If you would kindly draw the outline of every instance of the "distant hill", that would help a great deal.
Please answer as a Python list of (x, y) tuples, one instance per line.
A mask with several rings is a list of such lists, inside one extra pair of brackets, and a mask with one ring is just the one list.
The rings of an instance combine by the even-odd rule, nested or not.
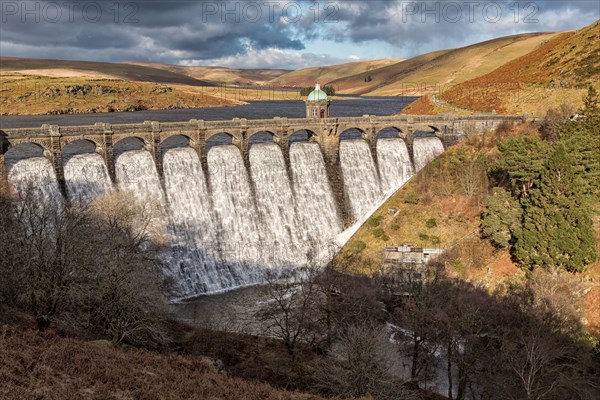
[(280, 69), (243, 69), (220, 67), (190, 66), (191, 67), (166, 64), (152, 63), (132, 63), (127, 64), (144, 66), (173, 72), (175, 73), (189, 76), (193, 78), (214, 83), (229, 84), (263, 85), (272, 80), (292, 71)]
[(425, 65), (439, 56), (447, 53), (447, 49), (442, 51), (432, 52), (370, 71), (339, 78), (329, 83), (334, 86), (339, 93), (364, 94), (368, 93), (376, 89), (402, 80), (421, 67)]
[(0, 60), (0, 72), (12, 71), (35, 75), (59, 77), (90, 77), (113, 78), (129, 81), (161, 83), (168, 84), (180, 84), (194, 86), (213, 86), (209, 82), (197, 79), (187, 75), (163, 69), (140, 65), (121, 63), (79, 61), (44, 59), (30, 59), (2, 56)]
[(576, 31), (560, 33), (546, 40), (530, 52), (503, 65), (491, 72), (453, 87), (442, 94), (441, 99), (455, 106), (478, 111), (491, 111), (515, 113), (526, 112), (541, 115), (544, 107), (557, 106), (562, 103), (578, 105), (588, 84), (599, 86), (600, 78), (600, 20), (588, 26)]
[(339, 92), (383, 96), (408, 95), (420, 95), (437, 91), (439, 87), (444, 87), (457, 84), (492, 71), (499, 66), (509, 61), (528, 53), (541, 43), (553, 37), (555, 33), (530, 33), (503, 37), (475, 44), (462, 48), (438, 51), (425, 54), (391, 65), (365, 73), (343, 77), (330, 82)]
[(392, 64), (396, 64), (399, 60), (391, 59), (381, 59), (379, 60), (370, 60), (347, 63), (335, 65), (306, 68), (290, 72), (282, 75), (270, 81), (270, 85), (293, 87), (300, 87), (313, 86), (317, 80), (321, 85), (330, 84), (340, 78), (348, 76), (369, 74), (372, 71)]

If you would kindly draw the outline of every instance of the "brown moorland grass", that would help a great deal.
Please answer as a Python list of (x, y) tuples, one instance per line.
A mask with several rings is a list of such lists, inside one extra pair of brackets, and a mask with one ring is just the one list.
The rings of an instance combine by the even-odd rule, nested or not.
[[(313, 86), (317, 80), (322, 85), (329, 84), (341, 78), (349, 76), (360, 75), (359, 81), (363, 83), (366, 76), (380, 69), (390, 65), (398, 63), (401, 60), (393, 59), (381, 59), (379, 60), (367, 60), (328, 66), (312, 67), (289, 72), (278, 77), (270, 81), (269, 84), (279, 86), (304, 87)], [(342, 87), (335, 84), (336, 90), (342, 91)]]
[(53, 329), (40, 333), (29, 328), (33, 323), (0, 305), (0, 400), (13, 400), (45, 399), (54, 400), (93, 399), (103, 400), (150, 399), (166, 399), (281, 400), (320, 400), (319, 396), (278, 390), (264, 384), (231, 377), (217, 371), (210, 360), (204, 357), (172, 354), (162, 355), (135, 349), (105, 347), (101, 342), (88, 342)]
[[(18, 73), (0, 72), (0, 115), (30, 115), (109, 112), (116, 111), (133, 111), (142, 110), (226, 106), (240, 104), (237, 100), (223, 96), (215, 96), (213, 88), (158, 84), (143, 82), (132, 82), (114, 79), (100, 79), (80, 77), (55, 77), (22, 75)], [(193, 92), (185, 88), (193, 88)]]
[(591, 25), (574, 32), (564, 32), (547, 41), (531, 52), (507, 63), (487, 74), (457, 85), (442, 93), (441, 99), (454, 105), (476, 111), (510, 113), (534, 112), (538, 115), (543, 114), (544, 109), (558, 105), (562, 102), (578, 107), (588, 85), (593, 84), (597, 86), (600, 81), (600, 20)]
[(17, 71), (40, 70), (66, 70), (77, 71), (83, 74), (100, 74), (114, 78), (129, 81), (178, 84), (183, 84), (195, 86), (211, 86), (208, 82), (202, 81), (186, 75), (163, 69), (153, 68), (149, 66), (120, 63), (96, 62), (86, 61), (22, 58), (1, 56), (0, 59), (0, 71), (5, 72), (9, 71), (13, 72)]
[(430, 95), (426, 95), (419, 98), (411, 103), (407, 106), (398, 114), (427, 115), (432, 115), (437, 114), (441, 112), (433, 103)]
[(331, 82), (338, 92), (343, 93), (365, 94), (376, 96), (387, 96), (406, 95), (419, 96), (436, 92), (441, 88), (456, 84), (490, 72), (499, 66), (532, 50), (541, 42), (554, 36), (554, 33), (531, 33), (498, 38), (460, 48), (431, 52), (394, 64), (386, 66), (367, 72), (362, 71), (357, 74), (339, 78)]
[(127, 64), (144, 66), (159, 69), (161, 69), (188, 76), (208, 82), (212, 82), (218, 84), (266, 85), (269, 81), (273, 80), (284, 74), (291, 72), (290, 70), (278, 69), (245, 69), (214, 66), (209, 67), (205, 66), (184, 66), (155, 63), (131, 62)]

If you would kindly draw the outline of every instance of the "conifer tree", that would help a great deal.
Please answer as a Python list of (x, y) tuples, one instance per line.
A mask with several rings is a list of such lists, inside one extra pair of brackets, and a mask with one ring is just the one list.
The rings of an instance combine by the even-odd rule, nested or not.
[(510, 193), (502, 188), (497, 187), (492, 190), (492, 194), (485, 199), (485, 207), (482, 216), (481, 226), (483, 235), (490, 238), (495, 245), (504, 248), (508, 247), (512, 240), (514, 234), (520, 225), (522, 212), (521, 206), (518, 201), (513, 198)]
[(541, 172), (544, 168), (544, 163), (550, 148), (549, 144), (534, 136), (523, 136), (521, 137), (515, 137), (499, 142), (497, 145), (501, 153), (501, 158), (497, 161), (496, 166), (497, 172), (505, 174), (509, 181), (509, 185), (513, 193), (518, 198), (527, 197), (536, 180), (538, 180)]
[(582, 117), (565, 125), (561, 133), (561, 138), (560, 142), (565, 148), (568, 154), (573, 157), (575, 178), (578, 180), (584, 195), (591, 201), (597, 201), (600, 190), (600, 112), (598, 95), (595, 89), (591, 85), (584, 100), (584, 108), (578, 111), (582, 114)]
[(516, 232), (515, 255), (525, 268), (532, 269), (538, 266), (556, 266), (572, 272), (584, 271), (584, 266), (596, 260), (595, 235), (589, 209), (582, 193), (580, 180), (576, 179), (573, 164), (573, 159), (562, 144), (558, 144), (548, 160), (546, 167), (542, 172), (539, 183), (530, 191), (530, 195), (524, 203), (524, 214), (522, 227)]

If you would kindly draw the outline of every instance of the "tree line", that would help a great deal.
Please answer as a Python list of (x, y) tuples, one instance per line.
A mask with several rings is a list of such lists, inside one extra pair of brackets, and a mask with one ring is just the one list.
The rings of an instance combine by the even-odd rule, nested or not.
[(446, 276), (442, 262), (436, 263), (427, 281), (408, 279), (398, 271), (383, 271), (373, 277), (344, 273), (344, 260), (324, 270), (311, 270), (291, 281), (271, 281), (262, 288), (268, 300), (257, 314), (264, 324), (264, 335), (278, 338), (284, 343), (291, 361), (310, 378), (308, 388), (321, 395), (347, 397), (372, 396), (376, 399), (394, 400), (423, 398), (423, 392), (416, 388), (441, 391), (452, 400), (534, 399), (593, 399), (600, 359), (582, 328), (580, 310), (581, 283), (570, 274), (540, 269), (532, 272), (529, 280), (501, 285), (491, 293), (487, 288)]

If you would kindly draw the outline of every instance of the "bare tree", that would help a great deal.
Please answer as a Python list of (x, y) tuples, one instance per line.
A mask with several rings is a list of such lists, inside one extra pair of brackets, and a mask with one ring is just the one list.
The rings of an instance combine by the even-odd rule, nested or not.
[(264, 334), (282, 340), (290, 356), (294, 357), (301, 347), (313, 345), (321, 335), (319, 320), (321, 313), (321, 305), (323, 300), (322, 293), (315, 282), (316, 270), (311, 268), (306, 268), (293, 276), (283, 280), (275, 274), (267, 274), (267, 282), (263, 287), (265, 302), (257, 314), (258, 319), (264, 324)]
[(390, 343), (388, 332), (382, 328), (377, 328), (367, 325), (350, 326), (334, 346), (327, 359), (318, 364), (315, 374), (316, 388), (320, 393), (345, 397), (358, 397), (370, 395), (379, 400), (408, 400), (420, 398), (417, 392), (404, 386), (402, 382), (396, 375), (398, 360), (395, 351), (394, 345)]
[[(82, 264), (92, 251), (80, 240), (71, 239), (84, 237), (90, 226), (90, 219), (85, 215), (63, 207), (61, 203), (45, 203), (33, 186), (20, 191), (17, 198), (3, 198), (4, 239), (3, 244), (6, 254), (0, 262), (0, 269), (3, 276), (14, 285), (12, 295), (8, 300), (12, 303), (27, 309), (33, 314), (40, 330), (46, 330), (55, 315), (68, 298), (68, 292), (75, 278), (78, 266)], [(12, 290), (4, 285), (3, 290)]]
[(152, 242), (147, 234), (145, 217), (139, 206), (117, 195), (87, 207), (75, 207), (41, 200), (34, 189), (21, 190), (17, 198), (0, 197), (1, 220), (3, 227), (0, 237), (3, 243), (0, 262), (0, 299), (18, 307), (29, 310), (35, 316), (39, 330), (44, 330), (57, 318), (72, 327), (85, 330), (93, 335), (108, 336), (115, 343), (124, 341), (144, 345), (157, 345), (165, 339), (163, 326), (165, 297)]

